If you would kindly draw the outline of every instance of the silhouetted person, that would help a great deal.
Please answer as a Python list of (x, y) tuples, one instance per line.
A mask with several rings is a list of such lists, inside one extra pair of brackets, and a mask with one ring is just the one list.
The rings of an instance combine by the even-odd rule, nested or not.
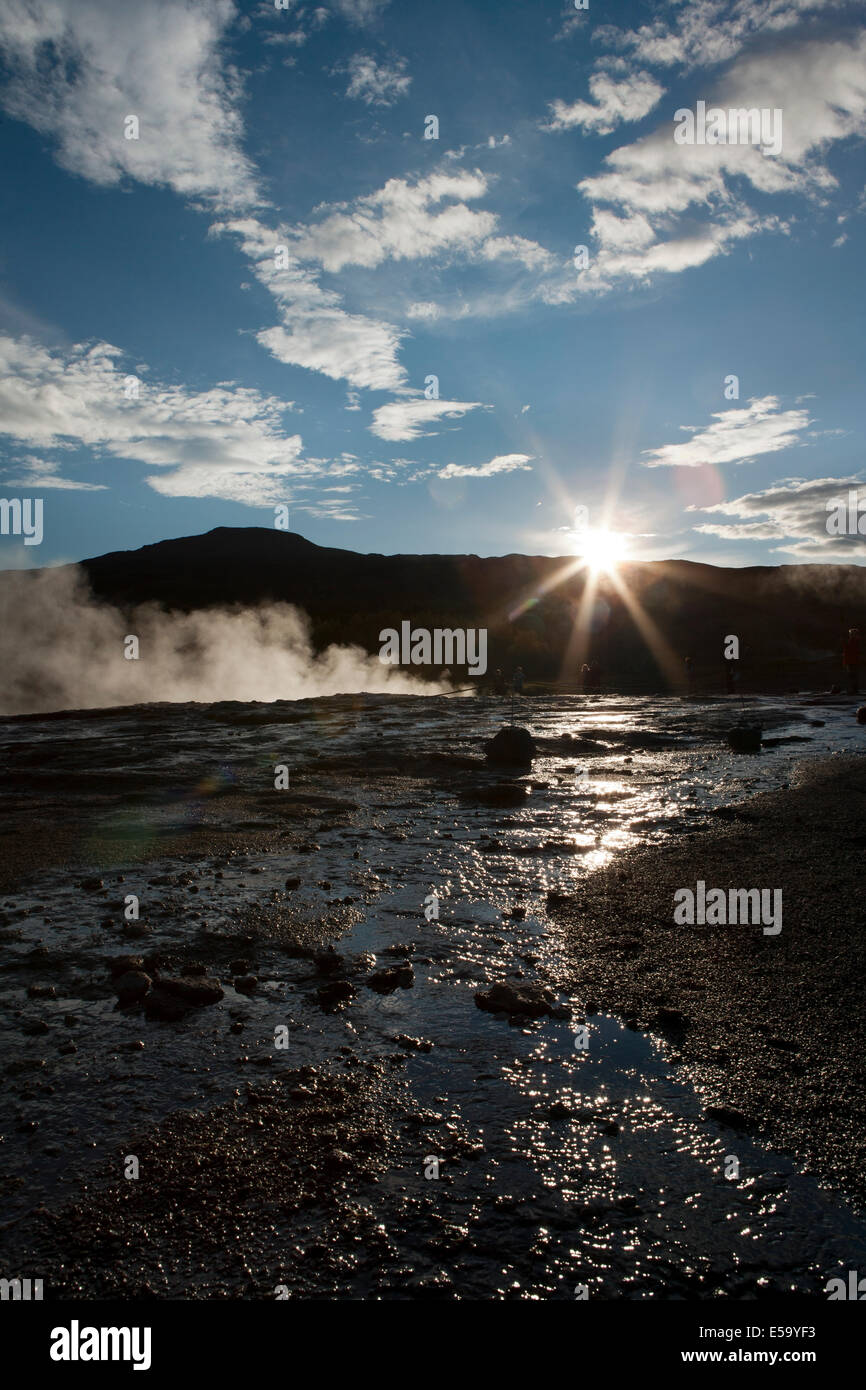
[(522, 695), (525, 677), (522, 666), (518, 666), (513, 675), (512, 686), (515, 694)]
[(686, 672), (688, 685), (688, 694), (691, 695), (694, 693), (694, 663), (692, 657), (689, 655), (684, 658), (684, 664)]
[(858, 629), (853, 628), (849, 630), (848, 637), (843, 646), (842, 656), (843, 660), (843, 667), (846, 673), (849, 694), (858, 693), (859, 685), (860, 651), (860, 634)]

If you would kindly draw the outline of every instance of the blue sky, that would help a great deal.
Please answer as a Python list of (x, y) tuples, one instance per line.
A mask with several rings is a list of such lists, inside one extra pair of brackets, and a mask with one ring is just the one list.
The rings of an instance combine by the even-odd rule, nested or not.
[[(272, 525), (275, 504), (289, 505), (291, 527), (321, 544), (381, 552), (569, 553), (575, 506), (588, 508), (590, 524), (625, 534), (632, 558), (679, 557), (735, 565), (861, 558), (864, 538), (827, 535), (827, 502), (863, 482), (863, 274), (866, 202), (866, 33), (861, 5), (821, 0), (693, 0), (689, 3), (527, 3), (331, 0), (328, 4), (160, 0), (7, 0), (0, 15), (0, 122), (6, 210), (0, 235), (0, 495), (44, 500), (44, 541), (37, 547), (0, 535), (0, 567), (54, 563), (224, 526)], [(782, 112), (779, 153), (752, 144), (678, 145), (673, 113), (697, 104)]]

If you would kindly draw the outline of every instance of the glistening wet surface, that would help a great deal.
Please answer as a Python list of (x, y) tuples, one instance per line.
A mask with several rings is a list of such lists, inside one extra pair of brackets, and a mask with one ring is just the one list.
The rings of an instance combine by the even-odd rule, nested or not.
[[(374, 1270), (345, 1268), (341, 1288), (354, 1295), (389, 1294), (401, 1270), (434, 1280), (446, 1268), (465, 1296), (574, 1297), (577, 1284), (604, 1296), (754, 1296), (773, 1291), (820, 1292), (831, 1275), (866, 1261), (866, 1225), (843, 1202), (778, 1154), (711, 1120), (660, 1038), (638, 1033), (561, 990), (569, 975), (566, 944), (546, 909), (548, 893), (566, 893), (625, 848), (690, 834), (719, 808), (790, 781), (797, 760), (860, 747), (849, 704), (691, 702), (599, 696), (527, 700), (515, 713), (540, 744), (531, 772), (519, 777), (489, 770), (479, 760), (484, 742), (510, 717), (508, 705), (467, 698), (359, 697), (278, 705), (156, 706), (70, 718), (0, 722), (5, 812), (76, 825), (83, 850), (101, 844), (107, 829), (130, 849), (88, 873), (51, 870), (1, 901), (4, 1087), (0, 1108), (4, 1204), (12, 1220), (39, 1203), (74, 1197), (131, 1136), (178, 1109), (205, 1112), (286, 1070), (340, 1063), (346, 1056), (398, 1065), (419, 1123), (417, 1150), (389, 1180), (359, 1186), (394, 1247)], [(219, 978), (224, 997), (170, 1022), (118, 1003), (106, 962), (122, 954), (161, 956), (172, 972)], [(477, 1007), (475, 994), (505, 982), (549, 989), (554, 1014), (515, 1020)], [(723, 732), (737, 719), (755, 717), (772, 743), (758, 756), (728, 753)], [(161, 853), (176, 833), (207, 835), (216, 824), (233, 832), (225, 852)], [(446, 1155), (459, 1135), (466, 1162), (450, 1172)], [(127, 917), (128, 895), (139, 900), (139, 919)], [(273, 786), (285, 766), (288, 788)]]

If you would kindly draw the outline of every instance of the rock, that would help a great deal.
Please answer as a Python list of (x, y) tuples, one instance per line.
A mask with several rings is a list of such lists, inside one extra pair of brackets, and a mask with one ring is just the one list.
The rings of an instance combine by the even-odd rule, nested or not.
[(152, 978), (142, 970), (133, 970), (120, 975), (114, 979), (113, 987), (121, 1004), (131, 1003), (143, 998), (148, 992), (152, 984)]
[(476, 1004), (481, 1009), (492, 1012), (501, 1012), (520, 1017), (538, 1017), (546, 1015), (557, 1018), (569, 1018), (569, 1008), (556, 1004), (556, 997), (552, 990), (540, 985), (524, 985), (506, 981), (494, 984), (488, 991), (477, 991), (474, 996)]
[(393, 1040), (405, 1048), (409, 1050), (419, 1051), (427, 1053), (433, 1050), (434, 1045), (432, 1041), (404, 1034), (396, 1034)]
[(410, 989), (414, 984), (414, 971), (410, 962), (404, 963), (382, 969), (369, 977), (366, 982), (368, 987), (379, 993), (390, 993), (399, 988)]
[(729, 746), (733, 751), (743, 753), (751, 753), (760, 751), (762, 744), (762, 729), (757, 726), (750, 726), (740, 725), (728, 730), (727, 738)]
[(246, 958), (239, 958), (231, 962), (230, 966), (230, 970), (233, 975), (243, 975), (249, 972), (252, 964), (250, 960)]
[(194, 1005), (201, 1006), (214, 1003), (223, 998), (223, 991), (218, 980), (208, 977), (192, 976), (159, 976), (158, 983), (160, 989), (181, 998)]
[(536, 753), (536, 744), (527, 730), (517, 726), (509, 726), (502, 729), (486, 744), (486, 754), (488, 761), (500, 764), (525, 767), (530, 766)]
[(410, 957), (416, 951), (416, 945), (413, 941), (412, 943), (394, 943), (386, 948), (385, 953), (393, 956), (406, 958)]
[(147, 936), (151, 930), (147, 924), (141, 921), (124, 921), (121, 927), (122, 932), (126, 936), (134, 939), (138, 939)]
[(104, 887), (104, 883), (102, 879), (97, 877), (90, 877), (81, 881), (79, 886), (82, 890), (90, 892), (101, 891)]
[(118, 976), (131, 972), (142, 971), (144, 967), (144, 958), (139, 955), (122, 955), (108, 961), (108, 966), (112, 976)]
[(316, 969), (319, 973), (326, 974), (333, 973), (341, 969), (344, 963), (343, 957), (331, 946), (326, 951), (315, 954), (313, 958)]
[(547, 908), (557, 908), (562, 906), (571, 901), (571, 895), (554, 890), (548, 890), (546, 894), (546, 904)]
[(78, 1049), (75, 1043), (71, 1041), (66, 1041), (68, 1042), (61, 1043), (58, 1049), (58, 1052), (63, 1055), (69, 1055), (77, 1053)]
[(552, 1103), (548, 1109), (547, 1114), (550, 1119), (561, 1119), (569, 1117), (572, 1113), (571, 1108), (567, 1103), (561, 1100), (557, 1100)]
[(242, 1021), (233, 1021), (229, 1028), (229, 1032), (233, 1034), (238, 1034), (244, 1031), (245, 1025)]
[[(498, 806), (511, 806), (520, 805), (527, 801), (528, 787), (523, 782), (498, 782), (491, 784), (482, 784), (477, 786), (468, 793), (469, 799), (477, 800), (487, 804)], [(491, 851), (499, 847), (495, 842), (491, 842)]]
[(57, 994), (56, 989), (53, 985), (49, 985), (34, 983), (27, 987), (27, 993), (30, 998), (56, 998)]
[(144, 1008), (147, 1018), (163, 1021), (178, 1021), (184, 1018), (194, 1006), (177, 995), (169, 993), (158, 985), (150, 990), (144, 999)]
[(333, 1175), (349, 1171), (355, 1166), (352, 1158), (349, 1154), (342, 1150), (335, 1148), (324, 1154), (323, 1165), (326, 1173)]
[(725, 1106), (710, 1105), (705, 1108), (705, 1117), (732, 1128), (743, 1129), (749, 1127), (745, 1116), (739, 1111), (731, 1107)]
[(37, 1036), (49, 1033), (49, 1028), (46, 1022), (41, 1019), (23, 1019), (20, 1026), (22, 1032), (28, 1036)]
[(679, 1009), (666, 1007), (661, 1007), (656, 1011), (655, 1021), (662, 1030), (681, 1031), (689, 1026), (690, 1018)]
[(323, 1009), (332, 1010), (341, 1009), (347, 1006), (357, 995), (357, 991), (352, 984), (344, 980), (335, 980), (319, 988), (317, 992), (317, 999), (319, 1004)]
[(857, 722), (862, 725), (866, 724), (866, 706), (862, 706), (857, 709), (856, 716)]
[(258, 982), (256, 975), (250, 974), (234, 978), (234, 987), (236, 991), (247, 994), (251, 994), (255, 992)]

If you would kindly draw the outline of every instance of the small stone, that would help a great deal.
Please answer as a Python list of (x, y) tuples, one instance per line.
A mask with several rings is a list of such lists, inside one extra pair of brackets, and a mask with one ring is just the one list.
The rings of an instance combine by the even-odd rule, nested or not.
[(50, 1031), (48, 1025), (43, 1019), (23, 1019), (20, 1026), (22, 1032), (29, 1036), (37, 1036), (46, 1034)]
[(492, 1012), (503, 1012), (513, 1016), (530, 1017), (550, 1016), (557, 1018), (566, 1018), (570, 1015), (567, 1007), (557, 1005), (554, 993), (543, 986), (518, 984), (511, 982), (501, 982), (493, 985), (488, 991), (477, 991), (474, 996), (476, 1004), (481, 1009)]
[(340, 980), (335, 980), (319, 988), (317, 992), (317, 998), (321, 1007), (325, 1009), (334, 1010), (343, 1008), (355, 998), (357, 991), (348, 981)]
[(390, 993), (399, 988), (408, 989), (414, 986), (414, 972), (411, 963), (406, 962), (399, 965), (391, 966), (374, 973), (366, 981), (368, 987), (379, 993)]
[(152, 984), (151, 977), (143, 971), (130, 971), (114, 979), (113, 987), (121, 1004), (126, 1004), (142, 999), (148, 992)]

